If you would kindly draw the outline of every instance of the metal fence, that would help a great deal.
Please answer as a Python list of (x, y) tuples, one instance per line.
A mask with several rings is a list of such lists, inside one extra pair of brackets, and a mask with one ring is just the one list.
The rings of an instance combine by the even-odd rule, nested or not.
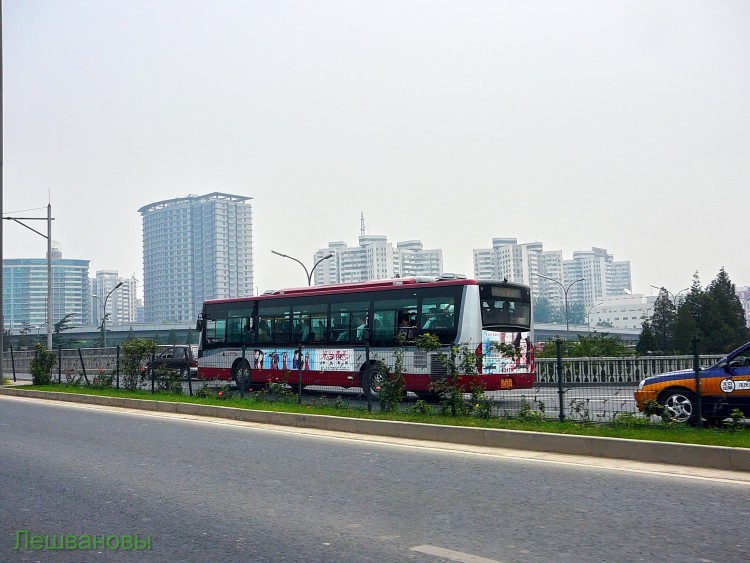
[[(563, 382), (558, 382), (557, 359), (537, 359), (536, 378), (533, 388), (490, 391), (483, 395), (462, 394), (467, 413), (488, 416), (531, 417), (606, 422), (623, 413), (638, 414), (633, 395), (641, 378), (661, 373), (693, 367), (694, 356), (662, 356), (658, 357), (596, 358), (562, 358)], [(444, 360), (436, 352), (422, 352), (400, 357), (392, 352), (370, 351), (364, 348), (352, 350), (344, 355), (318, 348), (303, 349), (298, 347), (258, 355), (251, 349), (246, 350), (245, 358), (251, 370), (261, 368), (264, 375), (262, 384), (240, 389), (231, 381), (220, 379), (205, 381), (182, 381), (183, 392), (191, 395), (198, 390), (215, 395), (222, 388), (222, 397), (231, 394), (252, 400), (297, 402), (344, 409), (380, 410), (383, 406), (377, 396), (366, 393), (355, 377), (342, 381), (342, 370), (355, 371), (360, 365), (385, 366), (391, 374), (397, 371), (397, 363), (402, 362), (401, 370), (408, 372), (418, 368), (426, 371), (433, 383), (444, 379), (447, 371)], [(89, 373), (89, 377), (100, 370), (119, 375), (118, 347), (57, 350), (58, 362), (53, 369), (53, 379), (65, 384), (71, 374)], [(450, 412), (444, 395), (408, 392), (394, 408), (404, 412)], [(4, 373), (28, 373), (35, 351), (13, 352), (3, 354)], [(154, 390), (159, 388), (158, 374), (147, 372), (141, 379), (139, 388)], [(698, 356), (700, 367), (713, 366), (721, 357), (717, 355)], [(237, 357), (226, 355), (224, 368), (230, 370), (236, 366)], [(364, 377), (374, 377), (371, 369)], [(339, 372), (329, 368), (339, 365)]]

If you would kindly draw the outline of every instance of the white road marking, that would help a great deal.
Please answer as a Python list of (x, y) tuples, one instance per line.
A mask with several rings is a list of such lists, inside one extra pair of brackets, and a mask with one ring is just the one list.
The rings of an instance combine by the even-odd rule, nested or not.
[(502, 563), (502, 562), (461, 552), (438, 547), (429, 545), (423, 545), (419, 546), (410, 547), (410, 551), (417, 552), (450, 560), (462, 563)]
[(476, 446), (371, 435), (347, 433), (317, 429), (275, 425), (199, 416), (95, 405), (34, 398), (0, 396), (0, 400), (39, 402), (62, 407), (97, 410), (124, 415), (179, 420), (195, 423), (242, 427), (259, 431), (311, 436), (323, 439), (339, 440), (402, 448), (430, 450), (435, 452), (499, 458), (523, 462), (547, 463), (561, 465), (567, 465), (598, 470), (609, 470), (666, 477), (675, 477), (746, 486), (750, 486), (750, 472), (718, 470), (714, 469), (642, 462), (574, 455)]

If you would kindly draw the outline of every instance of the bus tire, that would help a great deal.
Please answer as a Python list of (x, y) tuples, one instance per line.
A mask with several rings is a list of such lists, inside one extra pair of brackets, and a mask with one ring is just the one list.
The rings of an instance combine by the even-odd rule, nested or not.
[(387, 369), (382, 363), (375, 361), (370, 361), (370, 379), (368, 383), (367, 378), (367, 366), (364, 364), (360, 370), (360, 379), (365, 396), (373, 400), (377, 400), (379, 396), (379, 392), (382, 384), (385, 380), (387, 376)]
[(237, 389), (241, 392), (247, 392), (251, 385), (252, 372), (248, 360), (237, 360), (232, 368), (232, 380), (237, 384)]

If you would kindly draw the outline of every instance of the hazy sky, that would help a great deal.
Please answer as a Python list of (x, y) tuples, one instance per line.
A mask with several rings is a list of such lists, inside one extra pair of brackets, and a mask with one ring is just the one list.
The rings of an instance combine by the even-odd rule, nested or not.
[[(665, 285), (672, 293), (689, 286), (697, 269), (705, 286), (723, 265), (737, 286), (750, 283), (750, 1), (430, 1), (70, 0), (4, 0), (4, 212), (53, 206), (53, 235), (66, 258), (91, 259), (91, 273), (108, 268), (142, 280), (141, 206), (163, 199), (220, 191), (253, 197), (255, 284), (261, 289), (305, 284), (300, 265), (270, 254), (273, 248), (311, 264), (314, 251), (337, 239), (356, 246), (362, 211), (370, 234), (385, 234), (391, 242), (421, 238), (426, 248), (443, 248), (445, 270), (472, 274), (472, 248), (490, 248), (492, 237), (516, 237), (521, 242), (542, 241), (546, 250), (562, 250), (564, 258), (593, 246), (605, 247), (619, 260), (630, 260), (635, 292), (650, 293), (649, 284)], [(5, 220), (4, 258), (45, 256), (45, 239)]]

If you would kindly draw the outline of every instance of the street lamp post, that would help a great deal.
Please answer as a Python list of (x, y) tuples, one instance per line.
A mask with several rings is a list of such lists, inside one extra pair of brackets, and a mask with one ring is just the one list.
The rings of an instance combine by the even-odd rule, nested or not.
[(106, 318), (107, 314), (106, 311), (106, 307), (107, 301), (114, 291), (123, 285), (124, 282), (120, 281), (105, 297), (103, 304), (103, 313), (101, 329), (102, 333), (102, 347), (106, 349)]
[(657, 290), (666, 292), (667, 294), (672, 296), (672, 300), (675, 307), (677, 307), (677, 297), (682, 293), (691, 289), (689, 287), (685, 288), (679, 291), (675, 294), (673, 294), (665, 288), (662, 286), (663, 287), (658, 287), (654, 285), (650, 285), (650, 287), (657, 289)]
[(331, 252), (319, 260), (315, 263), (311, 270), (308, 271), (307, 267), (299, 260), (293, 257), (281, 253), (274, 250), (271, 250), (272, 253), (281, 257), (287, 258), (296, 262), (300, 264), (303, 268), (307, 276), (308, 286), (312, 286), (311, 285), (312, 276), (317, 266), (324, 261), (334, 256)]
[(99, 301), (100, 306), (102, 306), (102, 318), (104, 314), (103, 306), (103, 303), (101, 299), (98, 295), (94, 294), (91, 294), (91, 297)]
[(590, 324), (590, 313), (592, 309), (604, 303), (603, 301), (598, 303), (597, 303), (588, 308), (587, 315), (587, 321), (588, 329), (589, 335), (591, 331)]
[(568, 291), (574, 284), (585, 280), (585, 278), (581, 278), (577, 279), (570, 283), (567, 287), (561, 282), (553, 278), (537, 273), (536, 275), (543, 278), (556, 283), (563, 289), (564, 293), (565, 314), (566, 324), (566, 341), (568, 338), (569, 331), (568, 308)]

